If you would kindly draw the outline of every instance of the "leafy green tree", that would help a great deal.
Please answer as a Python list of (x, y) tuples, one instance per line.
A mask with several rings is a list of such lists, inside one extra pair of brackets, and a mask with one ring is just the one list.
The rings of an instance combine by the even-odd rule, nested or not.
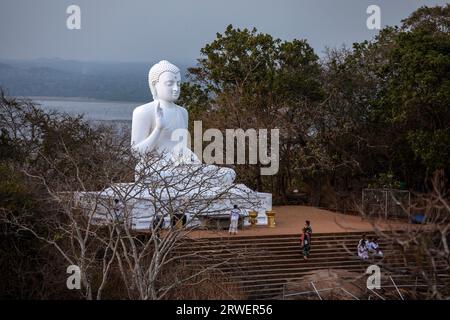
[(224, 130), (228, 128), (256, 129), (261, 128), (269, 129), (276, 128), (281, 129), (280, 170), (276, 177), (261, 177), (259, 165), (244, 165), (237, 168), (239, 179), (260, 190), (267, 190), (283, 197), (283, 193), (291, 186), (293, 171), (305, 165), (299, 160), (300, 144), (306, 146), (307, 134), (311, 127), (311, 120), (306, 119), (309, 114), (305, 112), (324, 97), (319, 81), (320, 67), (317, 56), (305, 40), (282, 41), (267, 34), (258, 33), (256, 29), (236, 29), (229, 25), (223, 34), (217, 33), (217, 39), (200, 50), (202, 55), (198, 62), (198, 66), (188, 70), (192, 82), (186, 86), (182, 101), (191, 110), (201, 110), (194, 114), (196, 120), (203, 120), (204, 125)]
[[(388, 63), (380, 68), (380, 77), (386, 80), (378, 98), (378, 111), (383, 123), (393, 127), (397, 136), (397, 144), (392, 146), (402, 152), (407, 147), (411, 152), (405, 154), (412, 154), (429, 173), (436, 170), (450, 167), (450, 35), (449, 31), (450, 17), (450, 5), (431, 8), (424, 7), (414, 12), (409, 18), (405, 19), (395, 38), (396, 44), (388, 54)], [(406, 162), (412, 159), (401, 159)], [(414, 174), (410, 170), (407, 174)]]
[[(405, 181), (410, 188), (423, 189), (424, 182), (431, 173), (437, 169), (450, 167), (449, 91), (449, 5), (444, 7), (420, 8), (403, 21), (401, 27), (386, 27), (373, 40), (354, 44), (352, 50), (347, 49), (330, 51), (322, 64), (323, 72), (322, 83), (327, 94), (324, 111), (329, 126), (329, 150), (340, 162), (349, 164), (331, 172), (335, 179), (346, 181), (349, 177), (362, 187), (383, 173), (390, 172), (400, 181)], [(348, 181), (342, 184), (342, 189), (351, 186)]]

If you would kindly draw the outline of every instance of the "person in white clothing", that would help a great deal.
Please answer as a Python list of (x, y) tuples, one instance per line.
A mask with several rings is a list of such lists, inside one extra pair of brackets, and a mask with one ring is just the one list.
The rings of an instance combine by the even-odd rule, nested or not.
[(369, 258), (368, 251), (368, 242), (365, 235), (363, 235), (358, 244), (357, 249), (358, 255), (361, 259), (365, 260)]
[(229, 234), (237, 234), (237, 229), (240, 216), (240, 211), (237, 205), (234, 205), (234, 207), (231, 211), (230, 216), (230, 221)]
[(377, 238), (373, 238), (369, 241), (368, 246), (368, 251), (371, 256), (378, 257), (383, 257), (383, 252), (380, 250)]

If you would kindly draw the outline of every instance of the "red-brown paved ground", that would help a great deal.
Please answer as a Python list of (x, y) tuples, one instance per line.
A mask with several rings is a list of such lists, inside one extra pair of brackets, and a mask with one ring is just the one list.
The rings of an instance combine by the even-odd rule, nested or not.
[[(275, 218), (276, 224), (276, 228), (270, 228), (266, 226), (259, 226), (255, 228), (247, 227), (243, 230), (239, 230), (238, 236), (253, 236), (266, 235), (289, 234), (299, 234), (304, 225), (305, 220), (310, 220), (314, 233), (334, 233), (343, 232), (370, 231), (374, 230), (372, 224), (358, 216), (347, 215), (313, 207), (305, 206), (276, 206), (272, 208), (277, 212)], [(191, 237), (196, 238), (213, 237), (228, 236), (227, 230), (221, 231), (195, 231), (189, 234)], [(383, 230), (395, 229), (400, 229), (406, 225), (404, 223), (382, 220), (378, 220), (375, 224)]]

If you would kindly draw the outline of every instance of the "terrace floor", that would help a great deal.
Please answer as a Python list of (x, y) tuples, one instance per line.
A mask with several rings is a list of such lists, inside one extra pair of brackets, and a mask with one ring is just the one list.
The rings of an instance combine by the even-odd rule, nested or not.
[[(274, 206), (273, 208), (276, 212), (275, 218), (276, 228), (270, 228), (266, 226), (246, 227), (242, 230), (238, 230), (238, 236), (254, 236), (296, 234), (300, 234), (306, 220), (310, 220), (312, 225), (313, 233), (335, 233), (350, 232), (373, 231), (375, 225), (383, 230), (397, 230), (412, 226), (403, 222), (386, 220), (382, 219), (372, 221), (364, 220), (359, 216), (348, 215), (308, 206)], [(204, 238), (228, 236), (228, 230), (200, 230), (189, 233), (192, 238)]]

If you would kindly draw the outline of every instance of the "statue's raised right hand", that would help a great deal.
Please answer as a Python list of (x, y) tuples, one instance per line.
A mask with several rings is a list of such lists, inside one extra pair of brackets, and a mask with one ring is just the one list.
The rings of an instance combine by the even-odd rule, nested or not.
[(167, 127), (167, 120), (164, 115), (162, 108), (161, 109), (160, 104), (158, 101), (158, 104), (155, 111), (156, 111), (156, 128), (161, 130)]

